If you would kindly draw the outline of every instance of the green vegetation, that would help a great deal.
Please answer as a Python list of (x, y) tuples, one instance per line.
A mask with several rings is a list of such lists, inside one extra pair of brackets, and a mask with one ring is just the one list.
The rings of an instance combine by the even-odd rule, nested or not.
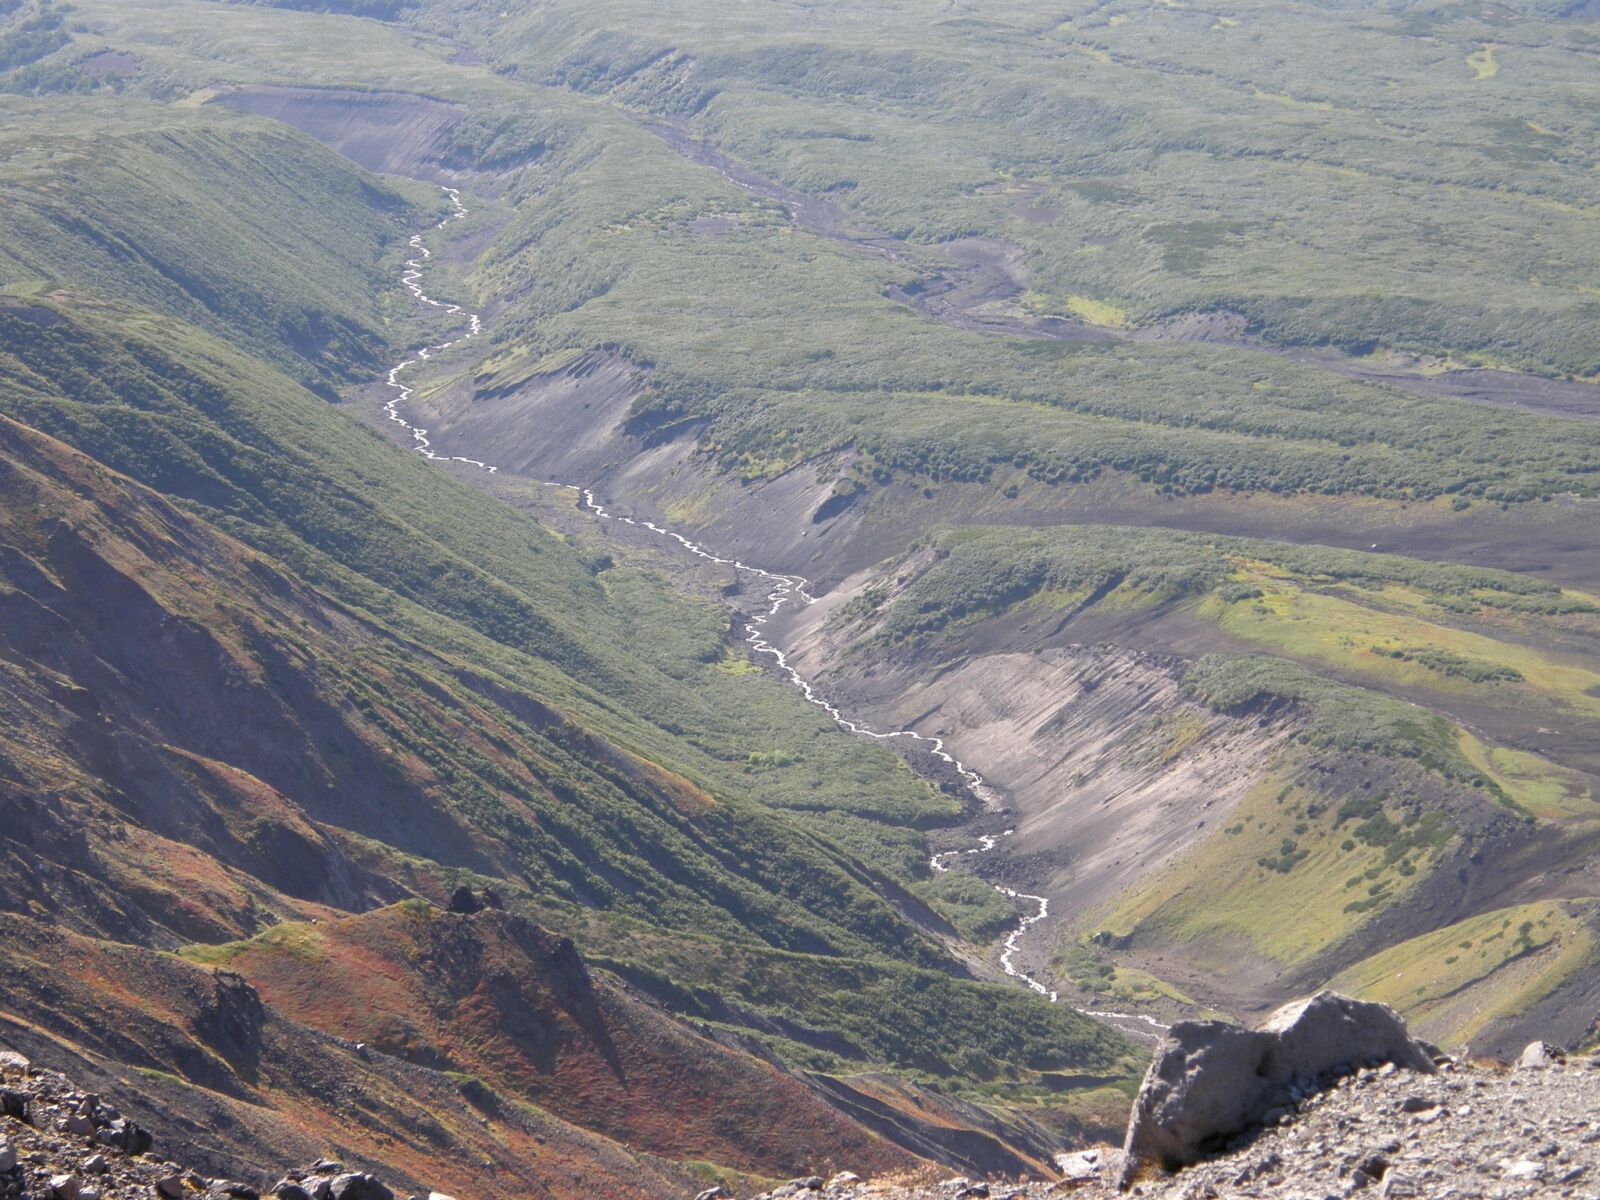
[(1394, 1006), (1422, 1035), (1451, 1047), (1471, 1041), (1496, 1023), (1512, 1019), (1594, 968), (1597, 959), (1596, 904), (1591, 900), (1541, 902), (1487, 912), (1399, 944), (1345, 970), (1331, 980), (1328, 986)]
[[(842, 734), (827, 716), (760, 672), (726, 669), (727, 614), (572, 542), (390, 444), (306, 388), (362, 376), (412, 330), (409, 321), (390, 330), (371, 295), (391, 292), (395, 240), (426, 213), (295, 135), (224, 115), (162, 109), (163, 131), (108, 144), (108, 173), (124, 164), (156, 191), (107, 185), (98, 242), (73, 237), (64, 203), (13, 206), (11, 296), (0, 302), (0, 413), (54, 436), (159, 492), (191, 516), (263, 554), (233, 601), (174, 593), (186, 619), (219, 639), (246, 681), (307, 679), (302, 705), (317, 717), (316, 769), (383, 794), (383, 820), (346, 813), (350, 836), (391, 837), (415, 851), (406, 814), (432, 813), (493, 848), (519, 893), (537, 897), (544, 917), (579, 934), (597, 912), (638, 922), (637, 970), (664, 971), (777, 1012), (792, 1004), (820, 1031), (859, 1043), (859, 1062), (946, 1074), (965, 1045), (1041, 1069), (1120, 1062), (1122, 1041), (1066, 1009), (1040, 1005), (1016, 988), (962, 981), (945, 949), (904, 915), (910, 885), (942, 905), (976, 938), (997, 927), (1001, 898), (929, 884), (923, 831), (959, 818), (959, 803), (921, 781), (887, 750)], [(53, 102), (17, 170), (41, 170), (53, 135), (67, 163), (101, 135), (78, 100)], [(234, 231), (226, 192), (258, 173), (304, 194), (261, 194), (263, 228)], [(302, 346), (272, 307), (282, 299), (326, 312), (348, 340)], [(168, 233), (140, 206), (185, 190), (219, 221)], [(304, 590), (352, 625), (346, 637), (252, 597)], [(805, 955), (775, 980), (740, 982), (721, 962), (768, 953)], [(314, 269), (274, 263), (277, 236), (346, 247), (335, 257), (304, 252)], [(281, 925), (262, 936), (292, 953), (315, 956), (318, 937), (305, 925)], [(240, 944), (192, 947), (192, 961), (225, 967)], [(671, 934), (693, 949), (682, 964), (650, 946)], [(825, 970), (839, 977), (813, 1001), (796, 1001)], [(299, 796), (288, 767), (267, 781)], [(105, 244), (140, 245), (137, 257), (102, 250)], [(990, 1027), (997, 1005), (1011, 1015), (1004, 1030)], [(299, 210), (325, 190), (320, 212)], [(197, 296), (232, 297), (197, 309)]]
[[(1299, 965), (1343, 941), (1378, 911), (1404, 900), (1457, 833), (1442, 812), (1425, 810), (1416, 797), (1360, 792), (1335, 803), (1309, 785), (1280, 786), (1269, 776), (1253, 787), (1233, 811), (1233, 824), (1164, 867), (1149, 883), (1081, 929), (1117, 938), (1142, 930), (1184, 945), (1189, 958), (1218, 969), (1240, 950), (1282, 965)], [(1318, 904), (1306, 904), (1307, 896), (1322, 897)]]

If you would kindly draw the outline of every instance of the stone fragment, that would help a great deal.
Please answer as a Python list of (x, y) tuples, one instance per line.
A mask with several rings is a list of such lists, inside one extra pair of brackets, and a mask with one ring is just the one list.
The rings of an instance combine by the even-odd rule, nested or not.
[(0, 1089), (0, 1116), (8, 1117), (32, 1125), (29, 1113), (30, 1105), (29, 1097), (24, 1093), (6, 1089)]
[(75, 1175), (67, 1174), (53, 1176), (48, 1182), (47, 1194), (52, 1200), (79, 1200), (82, 1185)]
[(154, 1185), (156, 1193), (167, 1200), (182, 1200), (186, 1193), (181, 1174), (174, 1172), (162, 1176)]
[(716, 1185), (697, 1194), (694, 1200), (722, 1200), (730, 1194), (720, 1185)]
[(1103, 1154), (1099, 1150), (1090, 1149), (1068, 1154), (1058, 1154), (1055, 1158), (1055, 1164), (1065, 1183), (1074, 1184), (1086, 1183), (1100, 1177), (1106, 1166)]
[(107, 1161), (103, 1155), (98, 1153), (90, 1156), (83, 1162), (81, 1170), (89, 1174), (103, 1174), (109, 1169)]
[(1520, 1056), (1517, 1065), (1519, 1069), (1527, 1069), (1542, 1068), (1557, 1065), (1565, 1061), (1566, 1054), (1558, 1047), (1544, 1041), (1535, 1041), (1527, 1045)]
[(1536, 1180), (1540, 1178), (1545, 1170), (1543, 1164), (1529, 1159), (1522, 1159), (1508, 1164), (1503, 1168), (1502, 1177), (1507, 1180), (1517, 1180), (1521, 1179)]
[(0, 1173), (6, 1173), (12, 1171), (17, 1165), (18, 1160), (17, 1153), (14, 1143), (8, 1139), (0, 1138)]
[(829, 1179), (826, 1185), (828, 1189), (844, 1187), (861, 1182), (861, 1177), (849, 1171), (841, 1171)]
[(0, 1071), (14, 1072), (25, 1075), (31, 1070), (31, 1062), (22, 1055), (13, 1051), (5, 1050), (0, 1050)]
[(372, 1175), (357, 1173), (347, 1173), (338, 1176), (330, 1183), (329, 1193), (331, 1200), (394, 1200), (393, 1192)]

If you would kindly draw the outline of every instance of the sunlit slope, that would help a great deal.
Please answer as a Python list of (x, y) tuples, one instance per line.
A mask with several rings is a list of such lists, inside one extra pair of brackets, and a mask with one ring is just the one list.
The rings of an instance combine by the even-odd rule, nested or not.
[[(1277, 747), (1262, 761), (1240, 759), (1247, 785), (1213, 822), (1209, 794), (1191, 797), (1206, 836), (1093, 910), (1074, 914), (1056, 965), (1065, 975), (1126, 993), (1175, 994), (1155, 980), (1139, 985), (1137, 967), (1163, 952), (1222, 979), (1240, 957), (1304, 981), (1462, 918), (1502, 907), (1510, 895), (1561, 895), (1584, 886), (1582, 868), (1600, 835), (1593, 643), (1599, 606), (1592, 597), (1503, 572), (1421, 563), (1397, 556), (1104, 526), (1064, 526), (1047, 530), (970, 527), (936, 532), (906, 558), (886, 564), (831, 620), (838, 670), (901, 669), (913, 662), (960, 663), (1015, 651), (1116, 654), (1121, 643), (1164, 654), (1189, 711), (1146, 716), (1126, 752), (1159, 773), (1203, 733), (1203, 713), (1216, 713)], [(1108, 954), (1127, 978), (1094, 978), (1093, 959)], [(1510, 1027), (1486, 1017), (1467, 1036), (1497, 1036)], [(1497, 1019), (1522, 1011), (1510, 993), (1497, 1002)], [(1073, 777), (1061, 804), (1093, 782)], [(1194, 783), (1173, 776), (1180, 796)]]

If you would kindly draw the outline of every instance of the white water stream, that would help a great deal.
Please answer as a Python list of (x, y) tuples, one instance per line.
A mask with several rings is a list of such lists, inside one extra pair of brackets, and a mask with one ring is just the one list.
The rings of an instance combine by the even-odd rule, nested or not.
[[(836, 723), (849, 732), (881, 741), (904, 739), (921, 744), (931, 754), (952, 767), (983, 806), (992, 812), (1004, 812), (999, 796), (979, 774), (949, 752), (943, 738), (904, 730), (880, 732), (850, 719), (790, 665), (785, 652), (765, 636), (762, 628), (787, 604), (796, 599), (808, 604), (815, 601), (803, 577), (773, 572), (715, 554), (681, 534), (647, 520), (611, 513), (587, 487), (556, 481), (542, 481), (544, 486), (578, 493), (584, 506), (598, 519), (640, 527), (678, 543), (686, 551), (705, 560), (757, 576), (770, 585), (765, 612), (752, 616), (745, 625), (746, 641), (753, 651), (771, 658), (780, 672), (813, 704), (825, 710)], [(415, 452), (431, 460), (462, 463), (496, 474), (498, 467), (480, 460), (441, 454), (433, 448), (426, 429), (410, 423), (399, 409), (414, 393), (398, 377), (409, 368), (484, 332), (480, 317), (458, 305), (428, 297), (422, 285), (423, 267), (432, 254), (420, 232), (408, 244), (420, 255), (407, 260), (401, 281), (419, 302), (467, 318), (467, 331), (454, 339), (422, 348), (389, 370), (385, 382), (396, 394), (383, 406), (386, 416), (410, 433)], [(1022, 915), (1017, 926), (1004, 940), (1000, 962), (1005, 974), (1055, 1004), (1059, 994), (1014, 965), (1021, 941), (1033, 926), (1049, 917), (1048, 898), (993, 884), (995, 890), (1022, 905), (1034, 905), (1035, 911)], [(949, 871), (948, 859), (991, 852), (1016, 830), (1008, 829), (999, 835), (980, 835), (977, 846), (932, 855), (929, 866), (938, 873)], [(1167, 1026), (1144, 1014), (1079, 1009), (1086, 1016), (1166, 1030)], [(455, 210), (434, 227), (440, 229), (469, 215), (457, 189), (443, 188)], [(1153, 1036), (1149, 1030), (1137, 1029), (1144, 1036)]]

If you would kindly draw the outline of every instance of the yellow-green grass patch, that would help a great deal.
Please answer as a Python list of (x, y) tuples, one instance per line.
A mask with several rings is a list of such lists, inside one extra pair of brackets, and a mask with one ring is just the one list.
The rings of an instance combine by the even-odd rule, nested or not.
[(1487, 744), (1462, 729), (1457, 735), (1457, 745), (1464, 758), (1476, 769), (1493, 780), (1518, 807), (1537, 817), (1557, 821), (1578, 821), (1600, 818), (1600, 805), (1595, 802), (1591, 788), (1580, 773), (1560, 766), (1535, 754)]
[(1499, 66), (1494, 57), (1495, 44), (1486, 44), (1480, 50), (1468, 55), (1465, 61), (1474, 70), (1476, 80), (1485, 80), (1495, 77), (1499, 71)]
[[(1172, 942), (1215, 947), (1218, 968), (1225, 969), (1232, 950), (1238, 946), (1288, 966), (1303, 962), (1344, 938), (1379, 911), (1402, 899), (1426, 873), (1431, 851), (1424, 849), (1409, 855), (1410, 873), (1385, 861), (1385, 849), (1354, 838), (1352, 821), (1336, 822), (1330, 811), (1341, 799), (1322, 797), (1269, 776), (1254, 785), (1216, 833), (1162, 870), (1137, 896), (1110, 911), (1096, 926), (1118, 937), (1151, 929)], [(1287, 862), (1287, 871), (1261, 864)], [(1320, 811), (1308, 817), (1307, 804)]]
[(1587, 899), (1579, 901), (1545, 901), (1490, 912), (1398, 944), (1339, 973), (1328, 985), (1361, 998), (1386, 1003), (1398, 1010), (1418, 1032), (1448, 1047), (1470, 1041), (1495, 1020), (1522, 1013), (1577, 972), (1595, 966), (1597, 944), (1589, 923), (1597, 902)]
[[(1533, 649), (1402, 613), (1371, 607), (1371, 602), (1392, 601), (1396, 607), (1411, 607), (1419, 600), (1409, 589), (1386, 587), (1370, 594), (1370, 602), (1358, 603), (1348, 597), (1357, 593), (1350, 587), (1313, 593), (1260, 563), (1245, 563), (1232, 578), (1254, 586), (1261, 595), (1233, 602), (1213, 594), (1197, 610), (1231, 635), (1286, 656), (1354, 673), (1380, 683), (1438, 691), (1529, 690), (1546, 695), (1560, 707), (1586, 719), (1600, 719), (1600, 674), (1585, 667), (1567, 665)], [(1498, 671), (1506, 677), (1479, 680)]]

